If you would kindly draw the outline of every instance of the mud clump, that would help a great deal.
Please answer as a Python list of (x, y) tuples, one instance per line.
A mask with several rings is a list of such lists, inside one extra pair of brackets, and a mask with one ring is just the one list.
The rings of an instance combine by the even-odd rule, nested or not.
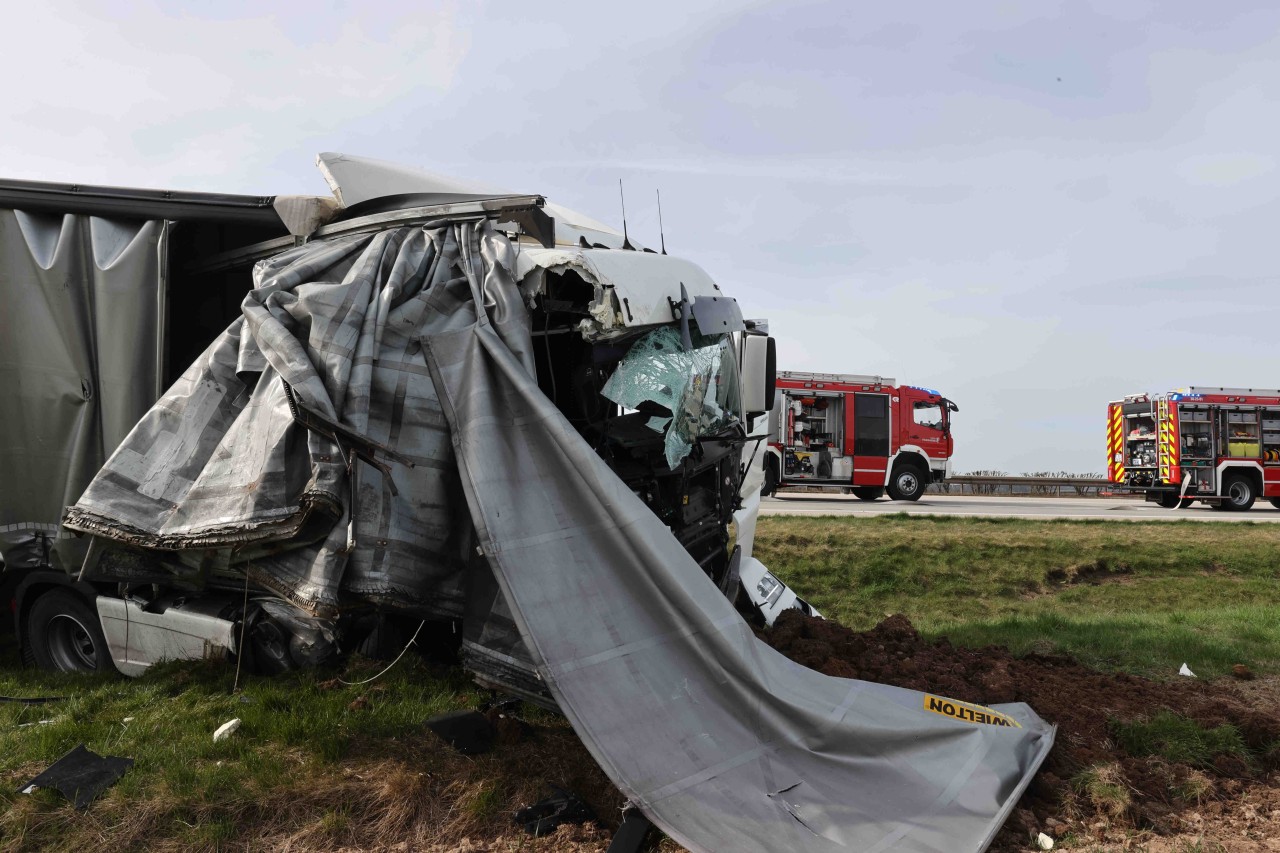
[[(1023, 701), (1058, 728), (1055, 745), (992, 850), (1026, 849), (1027, 831), (1052, 827), (1079, 837), (1101, 841), (1117, 832), (1148, 831), (1161, 835), (1204, 830), (1195, 821), (1236, 811), (1273, 816), (1259, 832), (1280, 832), (1280, 707), (1252, 705), (1233, 691), (1233, 680), (1218, 683), (1187, 679), (1160, 682), (1122, 673), (1100, 673), (1064, 656), (1037, 654), (1016, 657), (1003, 647), (961, 648), (944, 639), (926, 642), (903, 615), (891, 616), (869, 631), (857, 632), (838, 624), (789, 611), (780, 616), (772, 629), (759, 632), (761, 639), (796, 662), (829, 675), (883, 683), (985, 705)], [(1200, 767), (1155, 756), (1129, 756), (1114, 742), (1112, 727), (1118, 722), (1147, 721), (1162, 711), (1172, 712), (1207, 729), (1233, 725), (1250, 752), (1247, 756), (1222, 754)]]

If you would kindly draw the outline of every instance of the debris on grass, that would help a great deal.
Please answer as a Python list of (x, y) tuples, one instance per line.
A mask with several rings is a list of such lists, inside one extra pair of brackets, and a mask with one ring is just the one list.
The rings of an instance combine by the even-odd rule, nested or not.
[(19, 793), (29, 794), (38, 788), (47, 788), (55, 790), (74, 803), (76, 808), (83, 811), (104, 791), (116, 783), (134, 763), (133, 759), (114, 756), (101, 756), (87, 749), (84, 744), (80, 744), (51, 765), (44, 771), (19, 788)]
[(214, 732), (213, 737), (214, 742), (219, 742), (228, 738), (238, 730), (241, 725), (241, 718), (233, 718), (222, 725)]
[(518, 810), (515, 814), (515, 822), (523, 827), (526, 832), (536, 837), (550, 834), (564, 823), (579, 824), (597, 820), (595, 812), (578, 796), (552, 784), (552, 794), (535, 804)]
[(452, 747), (464, 755), (474, 755), (486, 753), (491, 749), (496, 738), (496, 733), (491, 723), (485, 715), (473, 710), (466, 710), (447, 713), (432, 718), (426, 721), (426, 726)]

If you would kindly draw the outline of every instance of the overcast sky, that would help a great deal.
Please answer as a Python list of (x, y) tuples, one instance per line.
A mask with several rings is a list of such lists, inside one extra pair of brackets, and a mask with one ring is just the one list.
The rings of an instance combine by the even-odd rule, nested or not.
[(631, 234), (658, 243), (654, 188), (661, 188), (668, 250), (698, 262), (755, 317), (769, 317), (784, 369), (877, 373), (938, 389), (958, 402), (956, 469), (1104, 471), (1105, 403), (1127, 393), (1195, 385), (1278, 387), (1275, 233), (1280, 223), (1280, 6), (1274, 3), (1134, 2), (741, 3), (652, 2), (628, 14), (602, 3), (77, 3), (43, 0), (7, 8), (0, 64), (0, 175), (15, 178), (265, 194), (326, 192), (313, 155), (323, 150), (378, 157), (549, 198), (618, 225), (617, 180), (625, 180)]

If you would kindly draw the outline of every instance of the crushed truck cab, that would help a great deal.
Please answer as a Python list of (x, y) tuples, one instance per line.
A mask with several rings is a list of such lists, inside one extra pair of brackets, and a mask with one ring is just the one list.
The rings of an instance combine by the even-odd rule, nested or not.
[(480, 191), (357, 158), (321, 155), (334, 197), (249, 199), (74, 187), (0, 185), (0, 294), (22, 334), (0, 338), (0, 364), (18, 400), (1, 412), (0, 535), (23, 647), (52, 668), (143, 670), (160, 658), (234, 655), (263, 672), (310, 665), (352, 646), (382, 613), (460, 629), (462, 662), (484, 682), (561, 710), (601, 768), (634, 806), (689, 851), (981, 850), (991, 841), (1052, 745), (1055, 730), (1024, 704), (966, 707), (896, 687), (822, 675), (764, 645), (734, 600), (746, 599), (766, 622), (786, 607), (808, 608), (752, 554), (775, 363), (770, 338), (704, 272), (533, 195)]
[[(59, 522), (113, 456), (118, 477), (154, 464), (157, 452), (179, 462), (197, 439), (161, 428), (150, 448), (126, 445), (126, 437), (157, 399), (166, 394), (183, 405), (232, 407), (232, 403), (208, 392), (230, 375), (191, 372), (240, 320), (243, 301), (276, 285), (259, 278), (255, 268), (279, 257), (428, 223), (488, 223), (506, 256), (501, 259), (520, 291), (530, 365), (543, 392), (669, 529), (725, 595), (738, 596), (743, 557), (749, 558), (755, 503), (743, 506), (742, 482), (759, 481), (761, 458), (750, 425), (767, 409), (772, 364), (741, 362), (748, 338), (773, 343), (696, 263), (638, 247), (606, 225), (547, 202), (540, 196), (490, 192), (353, 156), (320, 155), (334, 197), (256, 197), (0, 181), (0, 275), (15, 334), (5, 336), (1, 366), (21, 402), (4, 413), (1, 590), (28, 661), (64, 670), (114, 668), (137, 675), (155, 660), (242, 654), (269, 671), (313, 663), (340, 648), (352, 648), (379, 613), (463, 624), (463, 657), (489, 683), (548, 698), (521, 657), (513, 627), (496, 633), (490, 617), (471, 614), (466, 594), (453, 578), (468, 569), (452, 515), (463, 506), (442, 484), (425, 490), (418, 498), (437, 509), (423, 520), (444, 532), (419, 557), (441, 581), (401, 595), (384, 580), (381, 590), (342, 589), (322, 604), (261, 576), (244, 606), (242, 566), (222, 533), (145, 536), (84, 510), (72, 510), (72, 523), (93, 536), (77, 537)], [(314, 437), (327, 421), (308, 407), (305, 388), (288, 389), (292, 423), (277, 426)], [(155, 469), (136, 494), (174, 502), (188, 477)], [(304, 533), (268, 519), (237, 535), (241, 543)], [(385, 467), (352, 478), (383, 476), (387, 462), (377, 462), (383, 442), (355, 439), (333, 455), (351, 451)], [(314, 524), (332, 498), (317, 491), (309, 517)], [(189, 564), (199, 550), (203, 566), (191, 577)], [(772, 619), (778, 600), (759, 602)], [(755, 399), (759, 412), (746, 412), (744, 402)], [(759, 598), (757, 582), (742, 598)]]

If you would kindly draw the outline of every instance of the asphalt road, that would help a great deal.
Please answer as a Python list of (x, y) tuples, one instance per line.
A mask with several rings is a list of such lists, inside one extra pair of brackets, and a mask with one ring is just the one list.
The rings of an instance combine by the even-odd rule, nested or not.
[(1164, 509), (1154, 504), (1135, 499), (1103, 498), (1025, 498), (942, 495), (927, 495), (915, 503), (893, 501), (883, 498), (874, 502), (865, 502), (847, 495), (781, 492), (782, 497), (763, 498), (761, 505), (761, 515), (848, 515), (861, 516), (902, 513), (913, 515), (950, 515), (1044, 519), (1092, 519), (1126, 521), (1164, 521), (1187, 520), (1211, 522), (1280, 522), (1280, 511), (1264, 500), (1259, 500), (1251, 510), (1242, 513), (1215, 510), (1203, 504), (1196, 504), (1186, 509)]

